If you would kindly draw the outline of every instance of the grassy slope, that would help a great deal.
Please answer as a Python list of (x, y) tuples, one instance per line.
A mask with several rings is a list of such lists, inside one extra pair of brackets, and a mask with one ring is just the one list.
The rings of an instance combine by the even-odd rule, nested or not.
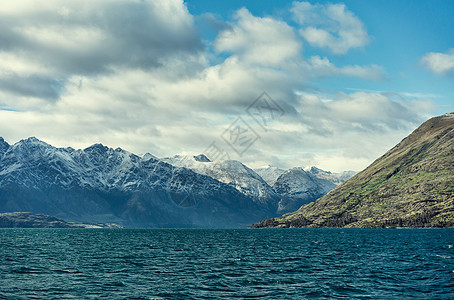
[(378, 159), (369, 167), (325, 196), (318, 200), (302, 207), (297, 211), (275, 219), (263, 221), (254, 227), (454, 227), (454, 116), (441, 116), (427, 121), (400, 143)]

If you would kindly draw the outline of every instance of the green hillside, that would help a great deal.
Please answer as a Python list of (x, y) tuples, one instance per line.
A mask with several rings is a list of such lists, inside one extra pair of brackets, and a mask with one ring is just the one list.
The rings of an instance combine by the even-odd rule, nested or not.
[(358, 227), (371, 228), (394, 227), (454, 227), (454, 112), (428, 120), (400, 143), (374, 162), (370, 166), (317, 201), (303, 206), (298, 211), (273, 219), (268, 219), (253, 225), (254, 228), (267, 227)]

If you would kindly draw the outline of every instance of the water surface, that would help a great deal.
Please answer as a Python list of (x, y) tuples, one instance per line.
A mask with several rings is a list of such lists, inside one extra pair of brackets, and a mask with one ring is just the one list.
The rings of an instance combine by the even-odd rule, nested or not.
[(454, 299), (454, 230), (446, 229), (264, 229), (250, 230), (169, 229), (0, 229), (0, 299), (200, 299), (233, 298), (294, 299), (317, 298), (404, 299), (417, 298)]

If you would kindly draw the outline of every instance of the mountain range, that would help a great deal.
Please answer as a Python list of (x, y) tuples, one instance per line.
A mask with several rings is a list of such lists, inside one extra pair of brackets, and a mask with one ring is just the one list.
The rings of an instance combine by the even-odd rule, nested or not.
[(404, 227), (454, 227), (454, 113), (450, 113), (428, 120), (402, 141), (374, 162), (367, 168), (316, 201), (303, 206), (296, 211), (273, 219), (267, 219), (251, 226), (255, 228), (270, 227), (359, 227), (363, 228)]
[[(139, 156), (119, 148), (113, 149), (98, 143), (85, 149), (57, 148), (32, 137), (10, 145), (0, 137), (0, 212), (29, 212), (51, 215), (71, 222), (132, 227), (244, 227), (258, 220), (288, 212), (325, 194), (352, 173), (336, 174), (312, 168), (306, 170), (299, 168), (284, 170), (271, 167), (254, 171), (238, 161), (226, 161), (212, 162), (204, 154), (195, 156), (182, 155), (160, 159), (150, 154)], [(259, 173), (270, 175), (264, 180)]]

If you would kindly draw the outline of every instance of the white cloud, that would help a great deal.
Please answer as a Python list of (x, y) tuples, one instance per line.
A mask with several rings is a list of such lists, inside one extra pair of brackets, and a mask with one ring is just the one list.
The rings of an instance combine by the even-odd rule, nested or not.
[(293, 60), (298, 58), (302, 49), (302, 44), (296, 37), (291, 27), (284, 22), (267, 17), (262, 18), (253, 16), (247, 9), (243, 8), (236, 12), (235, 19), (236, 23), (230, 28), (221, 32), (214, 43), (216, 50), (220, 52), (230, 52), (239, 55), (248, 63), (255, 63), (268, 66), (280, 66), (288, 60)]
[[(117, 67), (149, 69), (158, 68), (174, 60), (190, 60), (192, 56), (198, 56), (203, 49), (203, 45), (192, 17), (181, 0), (129, 1), (106, 0), (102, 1), (88, 1), (68, 0), (63, 3), (57, 0), (33, 1), (22, 0), (3, 6), (0, 10), (0, 53), (14, 54), (16, 61), (32, 62), (39, 65), (41, 76), (66, 77), (76, 74), (94, 76), (110, 72)], [(11, 68), (10, 72), (20, 76), (21, 69)]]
[[(297, 110), (301, 112), (302, 117), (307, 123), (312, 125), (314, 130), (318, 130), (326, 132), (329, 137), (334, 131), (351, 129), (349, 130), (358, 132), (369, 131), (388, 131), (396, 129), (407, 129), (418, 124), (429, 116), (431, 111), (435, 108), (433, 102), (426, 100), (409, 100), (402, 96), (400, 97), (396, 96), (392, 97), (385, 94), (361, 92), (355, 92), (350, 94), (340, 93), (333, 97), (328, 95), (321, 97), (315, 94), (302, 93)], [(325, 120), (326, 124), (319, 124), (319, 120)], [(427, 115), (421, 112), (429, 113)]]
[(434, 73), (440, 75), (449, 75), (454, 74), (454, 49), (450, 49), (447, 53), (442, 53), (432, 52), (428, 53), (423, 57), (422, 57), (420, 61), (425, 68)]
[(305, 64), (309, 74), (314, 77), (342, 76), (355, 77), (371, 80), (381, 80), (385, 77), (385, 73), (384, 69), (380, 66), (376, 65), (364, 66), (355, 65), (351, 66), (338, 67), (331, 63), (328, 58), (324, 57), (322, 58), (319, 56), (311, 56)]
[(300, 35), (308, 41), (312, 46), (324, 48), (329, 48), (334, 54), (345, 54), (352, 48), (362, 47), (370, 41), (364, 25), (352, 12), (348, 10), (344, 4), (311, 4), (308, 2), (294, 2), (291, 11), (296, 21), (304, 27), (299, 30)]
[(297, 164), (302, 166), (315, 165), (332, 171), (353, 170), (361, 170), (396, 144), (429, 117), (434, 113), (436, 106), (433, 101), (420, 99), (411, 100), (402, 95), (389, 95), (374, 93), (357, 92), (349, 94), (340, 93), (336, 95), (308, 93), (304, 92), (297, 98), (298, 104), (294, 106), (298, 112), (292, 116), (288, 115), (274, 124), (272, 131), (263, 135), (260, 146), (263, 152), (272, 152), (279, 145), (281, 158), (291, 157), (296, 155)]
[[(0, 6), (0, 36), (0, 60), (6, 60), (0, 66), (0, 135), (12, 142), (33, 135), (57, 146), (85, 147), (97, 142), (139, 153), (150, 152), (158, 156), (167, 156), (180, 152), (201, 152), (226, 129), (236, 117), (241, 116), (252, 126), (259, 126), (244, 111), (264, 90), (285, 109), (285, 116), (273, 123), (267, 132), (255, 127), (262, 138), (241, 157), (231, 156), (256, 166), (272, 163), (288, 167), (313, 164), (335, 171), (342, 169), (360, 169), (404, 135), (422, 119), (417, 110), (430, 111), (430, 105), (414, 96), (411, 101), (377, 93), (359, 93), (332, 95), (299, 94), (294, 91), (306, 91), (306, 82), (329, 76), (382, 79), (384, 71), (380, 66), (337, 66), (326, 57), (315, 55), (305, 59), (301, 39), (286, 22), (270, 17), (256, 17), (246, 9), (239, 10), (229, 24), (219, 23), (216, 38), (212, 41), (216, 53), (209, 53), (210, 47), (205, 48), (191, 15), (182, 1), (87, 1), (35, 1), (23, 0)], [(343, 10), (342, 23), (348, 23), (348, 11)]]
[(259, 68), (261, 73), (266, 68), (275, 70), (278, 69), (293, 73), (294, 76), (298, 76), (302, 78), (313, 78), (335, 76), (343, 77), (341, 76), (356, 77), (371, 80), (379, 80), (383, 79), (385, 73), (382, 67), (375, 65), (366, 66), (350, 65), (342, 67), (337, 67), (326, 57), (315, 56), (305, 59), (302, 54), (302, 44), (295, 35), (292, 28), (286, 23), (269, 17), (263, 18), (253, 16), (247, 9), (243, 8), (238, 11), (235, 16), (235, 23), (220, 33), (216, 40), (214, 41), (215, 49), (220, 52), (229, 52), (232, 58), (237, 58), (243, 65), (248, 66), (251, 72)]

